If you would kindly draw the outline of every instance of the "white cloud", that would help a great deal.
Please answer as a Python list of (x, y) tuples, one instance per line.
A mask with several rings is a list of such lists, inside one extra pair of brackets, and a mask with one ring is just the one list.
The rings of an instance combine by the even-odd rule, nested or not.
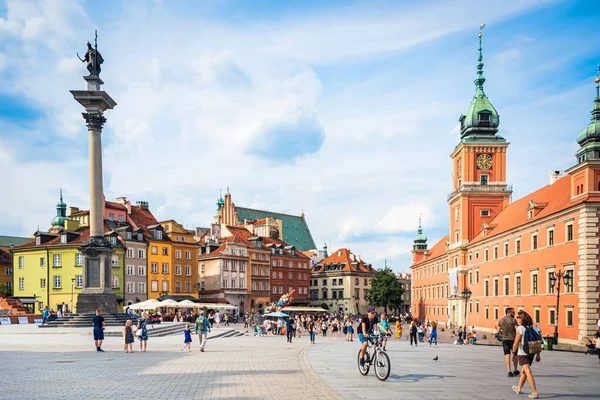
[[(3, 71), (13, 74), (6, 88), (45, 112), (38, 122), (23, 124), (18, 135), (0, 135), (0, 169), (9, 176), (7, 196), (1, 196), (0, 209), (11, 210), (7, 216), (0, 215), (0, 225), (17, 223), (25, 233), (34, 231), (38, 223), (44, 227), (53, 215), (58, 186), (65, 186), (68, 205), (87, 206), (87, 134), (80, 107), (67, 90), (86, 87), (81, 75), (88, 73), (73, 53), (82, 54), (87, 40), (93, 40), (89, 25), (100, 25), (99, 48), (105, 60), (102, 75), (105, 90), (119, 103), (108, 113), (103, 140), (106, 198), (125, 195), (132, 200), (148, 200), (158, 219), (175, 219), (185, 224), (208, 224), (212, 219), (219, 188), (230, 186), (235, 204), (297, 214), (303, 209), (317, 245), (333, 239), (331, 250), (345, 245), (372, 262), (388, 259), (408, 260), (418, 216), (422, 212), (425, 229), (442, 229), (446, 223), (445, 194), (451, 190), (449, 154), (457, 141), (457, 119), (472, 97), (476, 58), (476, 29), (483, 16), (490, 27), (545, 2), (507, 1), (488, 6), (483, 15), (470, 12), (478, 2), (448, 2), (420, 5), (419, 9), (372, 4), (297, 16), (266, 24), (247, 19), (242, 23), (175, 14), (169, 2), (125, 4), (111, 20), (110, 28), (97, 24), (75, 2), (8, 2), (7, 18), (0, 18), (0, 54), (12, 54)], [(325, 138), (319, 149), (278, 164), (255, 150), (272, 151), (266, 142), (274, 137), (258, 135), (267, 129), (294, 123), (308, 115), (324, 130)], [(485, 87), (502, 116), (502, 135), (522, 141), (538, 129), (529, 126), (526, 133), (519, 130), (525, 120), (539, 121), (522, 114), (523, 101), (494, 102), (504, 90), (523, 95), (523, 88), (508, 85), (518, 71), (489, 70)], [(473, 29), (473, 42), (440, 49), (436, 43), (463, 29)], [(31, 146), (45, 142), (51, 161), (32, 160)], [(509, 179), (528, 182), (513, 171)], [(36, 185), (20, 188), (32, 176)], [(43, 65), (53, 65), (51, 77)], [(550, 160), (559, 150), (545, 156)], [(521, 72), (535, 74), (535, 68)], [(300, 130), (301, 139), (310, 136)]]

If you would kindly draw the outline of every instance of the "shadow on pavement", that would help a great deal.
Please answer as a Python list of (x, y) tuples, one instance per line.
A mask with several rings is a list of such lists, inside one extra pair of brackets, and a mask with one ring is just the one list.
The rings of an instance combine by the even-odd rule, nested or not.
[(434, 379), (438, 380), (436, 379), (454, 378), (454, 375), (445, 375), (423, 374), (406, 374), (408, 375), (391, 374), (388, 379), (396, 380), (400, 381), (419, 382), (423, 380)]

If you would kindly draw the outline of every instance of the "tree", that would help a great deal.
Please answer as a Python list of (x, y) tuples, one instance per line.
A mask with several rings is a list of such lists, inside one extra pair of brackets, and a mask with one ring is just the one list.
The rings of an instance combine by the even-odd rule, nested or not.
[(8, 284), (4, 283), (2, 284), (0, 284), (0, 294), (6, 296), (10, 296), (12, 295), (12, 291), (10, 286)]
[(404, 289), (394, 273), (391, 269), (386, 267), (386, 268), (379, 270), (375, 275), (371, 283), (371, 287), (368, 293), (367, 298), (371, 305), (377, 307), (383, 307), (387, 315), (388, 308), (398, 310), (402, 302), (401, 297), (404, 293)]

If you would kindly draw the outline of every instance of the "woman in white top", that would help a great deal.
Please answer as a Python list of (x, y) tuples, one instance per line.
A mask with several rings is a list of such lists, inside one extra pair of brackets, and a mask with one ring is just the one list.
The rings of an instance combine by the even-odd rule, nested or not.
[(522, 368), (521, 374), (518, 386), (511, 386), (516, 393), (520, 394), (526, 379), (532, 389), (532, 393), (527, 397), (537, 399), (538, 398), (538, 394), (535, 381), (531, 371), (531, 365), (535, 356), (536, 361), (539, 362), (541, 358), (539, 353), (534, 356), (534, 355), (526, 353), (523, 349), (524, 343), (524, 337), (526, 328), (534, 326), (531, 316), (525, 311), (522, 310), (518, 312), (516, 319), (519, 325), (517, 328), (513, 348), (513, 353), (516, 353)]

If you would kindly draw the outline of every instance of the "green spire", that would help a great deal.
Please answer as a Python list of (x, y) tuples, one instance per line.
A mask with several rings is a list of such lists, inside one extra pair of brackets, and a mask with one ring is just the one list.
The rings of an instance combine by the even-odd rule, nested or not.
[(477, 75), (474, 81), (476, 88), (475, 94), (466, 113), (459, 118), (461, 126), (461, 141), (466, 142), (505, 142), (505, 139), (499, 136), (495, 136), (498, 130), (499, 122), (499, 115), (485, 94), (483, 86), (486, 80), (483, 74), (483, 70), (482, 31), (486, 24), (480, 24), (478, 56), (477, 71)]
[(483, 75), (483, 70), (484, 62), (483, 64), (482, 45), (482, 30), (485, 26), (485, 24), (480, 24), (479, 41), (478, 57), (477, 72), (477, 76), (474, 82), (476, 86), (477, 90), (476, 92), (476, 96), (485, 96), (483, 89), (483, 85), (485, 82), (485, 78)]
[(64, 224), (65, 220), (67, 220), (66, 212), (67, 206), (65, 202), (64, 204), (62, 189), (60, 189), (60, 199), (56, 206), (57, 216), (52, 219), (51, 223), (53, 228), (64, 228)]
[(576, 154), (579, 163), (589, 160), (600, 160), (600, 63), (597, 69), (597, 74), (595, 79), (596, 87), (596, 96), (591, 113), (591, 123), (578, 134), (577, 141), (581, 147)]
[(421, 222), (421, 214), (419, 217), (419, 223), (418, 227), (417, 234), (414, 240), (413, 250), (427, 250), (427, 238), (423, 233)]

